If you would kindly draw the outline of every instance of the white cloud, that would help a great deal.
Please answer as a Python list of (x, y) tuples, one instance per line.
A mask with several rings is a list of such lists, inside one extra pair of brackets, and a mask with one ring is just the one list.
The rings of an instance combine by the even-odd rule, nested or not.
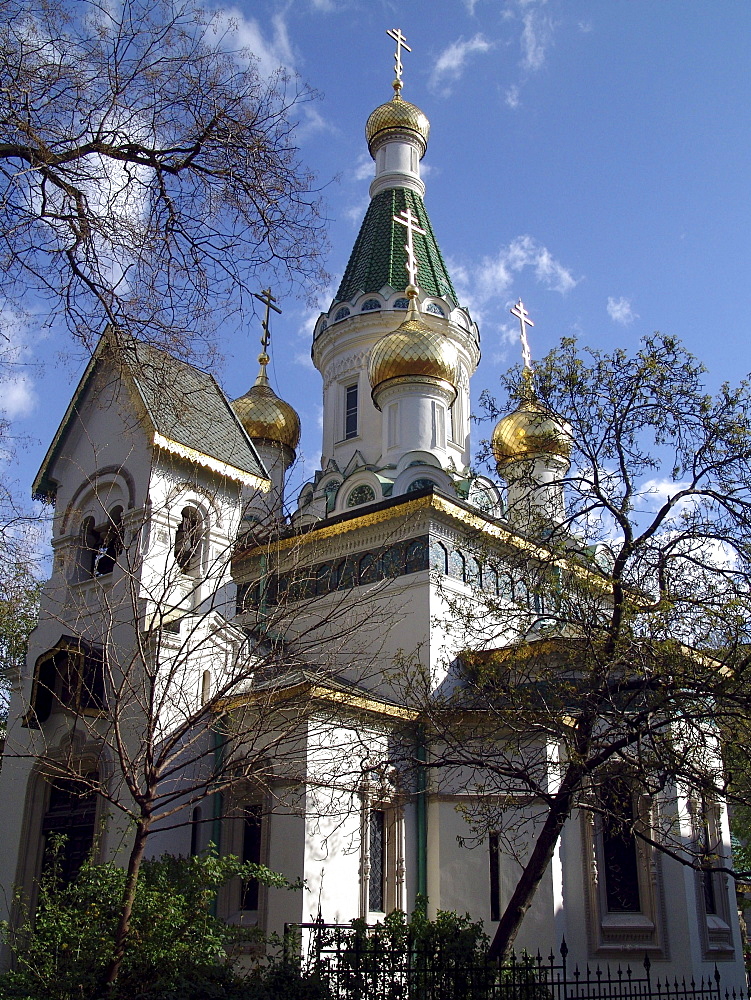
[(318, 133), (325, 132), (336, 133), (338, 130), (336, 126), (322, 116), (318, 110), (309, 104), (305, 104), (302, 108), (302, 117), (296, 128), (295, 137), (298, 142), (302, 142), (310, 136)]
[(260, 74), (267, 79), (280, 68), (294, 72), (294, 56), (285, 21), (280, 13), (271, 18), (272, 31), (270, 37), (266, 37), (258, 22), (252, 18), (246, 18), (239, 9), (232, 7), (217, 15), (217, 24), (227, 32), (227, 39), (233, 48), (245, 49), (256, 58)]
[(373, 160), (369, 153), (360, 153), (355, 164), (353, 175), (355, 180), (359, 182), (366, 180), (372, 180), (374, 173), (374, 167)]
[(523, 26), (521, 38), (522, 60), (522, 66), (526, 71), (535, 72), (540, 70), (544, 63), (547, 49), (551, 45), (553, 37), (552, 22), (548, 16), (544, 15), (537, 9), (530, 9), (523, 15)]
[(480, 299), (486, 300), (493, 297), (505, 297), (510, 290), (516, 275), (529, 268), (533, 269), (535, 277), (540, 284), (549, 289), (564, 294), (574, 288), (580, 279), (575, 278), (570, 270), (553, 257), (548, 248), (542, 245), (530, 235), (523, 235), (515, 238), (510, 244), (501, 248), (496, 257), (487, 257), (482, 260), (478, 269), (476, 283)]
[(0, 381), (0, 410), (9, 420), (30, 415), (36, 407), (38, 399), (31, 380), (23, 377), (15, 377)]
[(429, 82), (430, 88), (435, 91), (439, 91), (445, 96), (451, 92), (451, 85), (457, 82), (464, 73), (469, 57), (475, 54), (488, 52), (492, 47), (492, 43), (478, 33), (472, 38), (465, 41), (463, 37), (452, 43), (440, 53), (435, 63)]
[(365, 197), (360, 201), (352, 205), (343, 212), (344, 217), (354, 225), (360, 225), (370, 202), (369, 197)]
[(333, 0), (311, 0), (313, 9), (328, 13), (337, 10)]
[(617, 299), (608, 296), (607, 307), (608, 314), (612, 320), (625, 326), (631, 324), (638, 315), (632, 309), (631, 301), (623, 297)]
[(505, 102), (507, 106), (513, 110), (516, 110), (520, 105), (520, 89), (518, 85), (514, 84), (507, 88), (505, 96)]

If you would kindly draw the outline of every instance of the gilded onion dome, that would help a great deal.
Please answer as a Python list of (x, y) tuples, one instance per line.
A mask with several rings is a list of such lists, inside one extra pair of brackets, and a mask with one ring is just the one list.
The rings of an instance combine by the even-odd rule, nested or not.
[(376, 139), (382, 140), (388, 132), (408, 130), (419, 136), (422, 142), (422, 156), (427, 148), (430, 126), (428, 118), (418, 107), (402, 99), (398, 90), (392, 100), (376, 108), (369, 117), (366, 126), (366, 137), (371, 155), (374, 153), (373, 144)]
[(517, 409), (499, 420), (494, 429), (491, 440), (491, 446), (497, 465), (501, 467), (518, 460), (543, 455), (555, 455), (568, 459), (571, 453), (572, 441), (570, 427), (538, 401), (529, 390)]
[(388, 380), (405, 378), (426, 377), (449, 383), (455, 390), (458, 380), (458, 356), (456, 347), (446, 335), (429, 327), (419, 316), (413, 298), (407, 318), (394, 332), (386, 335), (377, 342), (372, 350), (369, 365), (369, 378), (373, 393)]
[(299, 443), (301, 430), (299, 416), (292, 406), (278, 397), (272, 388), (267, 377), (265, 369), (270, 357), (264, 353), (259, 356), (261, 368), (254, 384), (246, 393), (232, 402), (233, 409), (251, 440), (263, 439), (285, 445), (294, 451)]

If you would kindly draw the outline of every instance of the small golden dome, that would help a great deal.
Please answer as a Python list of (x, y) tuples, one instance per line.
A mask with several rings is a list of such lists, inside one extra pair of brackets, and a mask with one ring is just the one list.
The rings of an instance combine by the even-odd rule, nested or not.
[(427, 145), (430, 128), (430, 124), (425, 114), (416, 106), (404, 100), (396, 93), (393, 99), (375, 109), (369, 117), (366, 126), (366, 138), (372, 154), (371, 145), (376, 136), (391, 130), (409, 130), (418, 134), (423, 142), (423, 155)]
[(526, 398), (517, 409), (499, 420), (494, 429), (491, 441), (492, 450), (499, 467), (517, 460), (543, 454), (556, 455), (569, 459), (572, 443), (570, 427), (533, 398)]
[(265, 373), (265, 366), (263, 366), (255, 383), (247, 393), (232, 402), (233, 409), (248, 435), (252, 439), (265, 439), (285, 445), (294, 451), (299, 443), (301, 430), (299, 416), (292, 406), (278, 397), (272, 388)]
[(458, 380), (458, 357), (456, 347), (447, 336), (430, 328), (414, 313), (410, 312), (408, 319), (395, 331), (386, 335), (377, 342), (372, 350), (369, 365), (369, 380), (374, 391), (383, 383), (391, 378), (430, 377), (446, 381), (455, 388)]

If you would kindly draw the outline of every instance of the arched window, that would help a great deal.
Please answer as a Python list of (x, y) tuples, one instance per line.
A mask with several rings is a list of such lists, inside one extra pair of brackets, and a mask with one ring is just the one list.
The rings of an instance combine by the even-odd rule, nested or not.
[(375, 554), (371, 553), (367, 553), (359, 560), (358, 571), (359, 583), (362, 585), (375, 582), (379, 579), (378, 564), (378, 560)]
[(497, 595), (499, 586), (499, 576), (497, 567), (490, 563), (486, 563), (483, 567), (482, 578), (484, 589), (490, 593)]
[(428, 548), (426, 539), (420, 538), (409, 542), (406, 549), (405, 566), (405, 572), (410, 573), (417, 572), (428, 569)]
[(80, 778), (68, 777), (58, 777), (49, 781), (49, 793), (46, 808), (42, 822), (42, 835), (44, 846), (44, 866), (50, 865), (53, 857), (51, 850), (53, 837), (61, 837), (55, 856), (58, 871), (64, 884), (68, 884), (76, 878), (82, 865), (89, 855), (93, 846), (95, 829), (97, 797), (96, 793), (99, 777), (97, 771), (90, 771)]
[(203, 527), (201, 515), (194, 507), (185, 507), (181, 513), (181, 519), (176, 532), (174, 546), (174, 556), (177, 563), (182, 572), (189, 573), (196, 571), (200, 564), (200, 550), (203, 533)]
[(337, 322), (349, 316), (350, 312), (349, 307), (343, 306), (335, 314), (333, 322)]
[(441, 542), (433, 541), (430, 546), (430, 568), (435, 571), (444, 575), (448, 573), (448, 554), (446, 548)]
[(333, 577), (333, 586), (337, 589), (348, 589), (354, 586), (354, 566), (352, 560), (348, 558), (338, 562), (334, 570)]
[(123, 547), (122, 540), (122, 515), (123, 511), (121, 506), (117, 506), (109, 513), (109, 523), (100, 534), (99, 545), (94, 557), (93, 576), (104, 576), (112, 572)]
[(70, 636), (63, 636), (60, 641), (60, 645), (39, 657), (35, 669), (30, 712), (26, 716), (26, 724), (34, 728), (47, 721), (56, 705), (74, 712), (101, 711), (106, 707), (104, 683), (104, 656), (102, 648)]
[(323, 595), (329, 592), (331, 588), (332, 566), (329, 562), (318, 567), (316, 571), (315, 591), (317, 595)]
[(383, 576), (392, 579), (400, 576), (403, 572), (403, 554), (401, 545), (397, 544), (388, 547), (383, 554), (382, 559)]
[(374, 501), (375, 499), (375, 493), (372, 487), (367, 484), (362, 484), (354, 488), (349, 495), (347, 501), (347, 507), (350, 508)]
[(479, 562), (474, 556), (469, 556), (466, 562), (466, 582), (471, 585), (477, 587), (481, 587), (482, 583), (482, 570)]
[(409, 299), (404, 297), (395, 299), (392, 309), (396, 310), (405, 310), (409, 308)]
[(371, 298), (365, 301), (362, 306), (361, 309), (362, 312), (379, 310), (382, 308), (381, 303), (379, 300)]
[(443, 309), (437, 303), (429, 302), (425, 308), (425, 312), (440, 316), (445, 318), (445, 313)]
[(436, 482), (430, 478), (424, 477), (415, 479), (407, 488), (406, 492), (409, 493), (427, 489), (437, 489), (438, 487)]
[(200, 850), (200, 835), (201, 829), (202, 811), (200, 806), (197, 806), (192, 810), (190, 828), (191, 835), (190, 854), (192, 857), (197, 855)]
[(449, 557), (448, 571), (448, 575), (464, 582), (466, 570), (464, 555), (459, 550), (452, 550)]
[(79, 556), (79, 580), (105, 576), (111, 574), (123, 547), (122, 540), (122, 506), (116, 506), (109, 513), (104, 524), (97, 525), (93, 516), (86, 517), (82, 523)]

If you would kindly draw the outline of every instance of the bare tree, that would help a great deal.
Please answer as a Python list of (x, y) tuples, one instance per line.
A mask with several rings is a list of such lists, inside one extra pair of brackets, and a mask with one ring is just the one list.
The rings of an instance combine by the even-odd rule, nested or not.
[[(230, 574), (236, 553), (232, 517), (223, 516), (223, 530), (231, 536), (220, 545), (216, 526), (197, 516), (195, 482), (175, 486), (159, 505), (151, 503), (147, 519), (114, 508), (111, 487), (96, 498), (107, 515), (95, 526), (84, 518), (75, 553), (57, 556), (55, 572), (44, 593), (40, 631), (63, 635), (31, 665), (25, 681), (16, 680), (17, 696), (5, 751), (6, 763), (26, 761), (42, 779), (80, 802), (97, 803), (111, 843), (123, 836), (128, 874), (106, 983), (116, 981), (128, 941), (131, 913), (141, 865), (151, 835), (189, 824), (194, 807), (201, 803), (217, 816), (239, 785), (274, 791), (276, 806), (297, 811), (306, 781), (305, 744), (336, 724), (340, 743), (325, 775), (332, 792), (320, 809), (349, 812), (373, 753), (356, 726), (351, 726), (349, 747), (340, 745), (347, 728), (341, 701), (362, 692), (353, 679), (340, 676), (341, 650), (352, 651), (352, 634), (359, 634), (359, 682), (375, 672), (387, 613), (386, 581), (355, 594), (352, 586), (330, 595), (323, 612), (314, 570), (315, 547), (298, 558), (296, 535), (288, 532), (287, 554), (293, 570), (270, 598), (268, 574), (234, 601)], [(265, 566), (278, 565), (279, 522), (260, 519), (243, 534), (240, 550)], [(81, 859), (81, 845), (71, 844), (62, 862), (72, 870)], [(227, 501), (198, 487), (207, 509)], [(168, 541), (159, 536), (165, 524), (170, 526)]]
[(295, 142), (295, 117), (314, 94), (282, 70), (265, 80), (252, 53), (235, 51), (231, 23), (218, 14), (207, 14), (189, 0), (126, 0), (121, 4), (1, 0), (0, 55), (3, 67), (0, 94), (0, 250), (6, 299), (27, 306), (31, 294), (47, 302), (52, 317), (62, 317), (74, 337), (89, 349), (107, 322), (116, 331), (163, 347), (184, 356), (212, 346), (218, 320), (242, 313), (259, 269), (271, 268), (281, 281), (305, 280), (308, 290), (321, 280), (322, 222), (312, 177), (301, 164)]
[[(672, 338), (654, 336), (636, 354), (581, 352), (567, 340), (536, 369), (533, 394), (525, 377), (512, 372), (505, 385), (539, 439), (529, 455), (500, 470), (515, 483), (506, 513), (511, 531), (479, 532), (472, 540), (479, 570), (462, 596), (446, 587), (447, 615), (465, 648), (437, 693), (426, 679), (421, 701), (435, 782), (476, 788), (466, 812), (477, 838), (492, 836), (520, 860), (520, 875), (500, 917), (491, 952), (496, 958), (508, 952), (552, 858), (564, 826), (573, 814), (587, 814), (616, 851), (634, 839), (704, 873), (709, 891), (716, 873), (734, 874), (712, 823), (725, 797), (743, 793), (728, 783), (719, 748), (724, 725), (737, 732), (749, 709), (751, 588), (751, 397), (747, 383), (708, 395), (701, 366)], [(563, 435), (568, 436), (571, 462), (547, 463), (556, 472), (541, 488), (538, 460)], [(493, 420), (501, 416), (496, 402), (487, 395), (484, 405)], [(565, 507), (550, 500), (565, 489)]]

